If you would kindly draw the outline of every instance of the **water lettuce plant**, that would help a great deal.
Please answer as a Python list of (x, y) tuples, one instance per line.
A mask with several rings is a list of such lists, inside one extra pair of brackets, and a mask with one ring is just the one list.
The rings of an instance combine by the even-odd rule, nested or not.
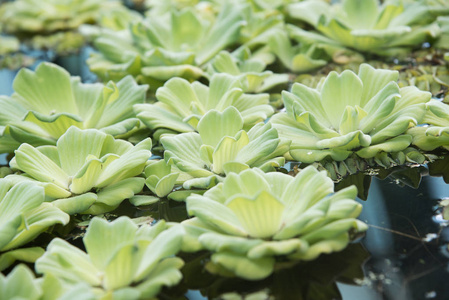
[(403, 55), (409, 53), (412, 48), (422, 43), (431, 37), (437, 37), (441, 31), (436, 23), (429, 23), (436, 19), (428, 20), (426, 24), (421, 24), (429, 12), (428, 6), (418, 2), (411, 5), (406, 5), (401, 1), (384, 1), (382, 5), (379, 0), (344, 0), (339, 3), (330, 4), (324, 1), (307, 0), (289, 5), (288, 10), (291, 17), (305, 22), (313, 26), (317, 31), (307, 31), (295, 26), (288, 27), (292, 35), (303, 42), (309, 44), (313, 44), (323, 49), (334, 58), (344, 52), (353, 52), (353, 50), (385, 56)]
[(0, 179), (0, 270), (4, 269), (14, 262), (14, 260), (19, 259), (23, 261), (32, 262), (42, 253), (41, 249), (33, 247), (13, 250), (31, 241), (50, 227), (57, 224), (66, 225), (69, 221), (69, 216), (52, 204), (45, 201), (44, 189), (34, 184), (26, 183), (22, 183), (15, 185), (10, 181), (6, 179)]
[(334, 193), (333, 181), (327, 177), (326, 172), (320, 172), (310, 165), (294, 177), (278, 172), (264, 173), (258, 168), (246, 170), (238, 174), (234, 173), (228, 174), (224, 181), (202, 195), (193, 194), (186, 199), (188, 213), (195, 217), (181, 222), (187, 233), (183, 242), (183, 251), (197, 251), (203, 249), (212, 251), (211, 261), (206, 266), (209, 271), (221, 274), (232, 274), (246, 279), (255, 280), (265, 278), (271, 274), (277, 260), (312, 260), (324, 253), (329, 253), (343, 250), (352, 238), (350, 232), (361, 232), (367, 229), (367, 225), (356, 219), (363, 207), (354, 200), (358, 190), (353, 186)]
[(278, 131), (280, 136), (292, 140), (289, 154), (295, 160), (307, 163), (312, 163), (328, 157), (336, 161), (344, 160), (354, 153), (363, 158), (371, 158), (382, 152), (390, 153), (405, 150), (411, 143), (413, 137), (405, 132), (411, 127), (421, 122), (425, 113), (425, 103), (429, 101), (431, 97), (430, 92), (424, 92), (412, 86), (400, 88), (397, 84), (398, 72), (389, 70), (375, 69), (366, 64), (362, 64), (357, 75), (353, 71), (346, 70), (340, 74), (332, 71), (315, 90), (297, 82), (293, 86), (291, 92), (284, 91), (282, 96), (287, 113), (280, 113), (273, 116), (270, 121)]
[(249, 168), (256, 167), (266, 172), (273, 171), (284, 164), (285, 160), (283, 156), (288, 150), (290, 141), (279, 138), (277, 131), (269, 124), (259, 123), (247, 131), (243, 130), (244, 121), (237, 109), (231, 106), (222, 112), (212, 110), (205, 114), (198, 124), (198, 133), (194, 132), (162, 137), (161, 142), (165, 150), (164, 157), (168, 164), (174, 164), (179, 170), (188, 174), (196, 179), (189, 180), (184, 183), (184, 187), (188, 188), (192, 186), (206, 188), (211, 184), (211, 180), (219, 181), (221, 176), (234, 172), (239, 172)]
[(407, 133), (411, 134), (413, 137), (413, 144), (423, 150), (428, 151), (433, 150), (439, 147), (442, 147), (449, 150), (449, 105), (437, 100), (431, 100), (426, 104), (427, 110), (422, 123), (428, 124), (426, 126), (420, 126), (409, 129)]
[(263, 60), (256, 57), (252, 57), (250, 50), (247, 48), (234, 53), (230, 53), (226, 51), (222, 51), (218, 54), (215, 57), (208, 66), (207, 72), (210, 77), (217, 73), (227, 73), (240, 79), (242, 83), (242, 88), (245, 93), (260, 93), (282, 84), (286, 84), (289, 79), (288, 74), (274, 74), (272, 71), (266, 70), (266, 64)]
[(167, 19), (166, 15), (148, 18), (133, 25), (129, 31), (119, 33), (106, 31), (96, 39), (94, 43), (99, 52), (93, 55), (88, 61), (91, 70), (102, 78), (116, 80), (130, 74), (136, 77), (138, 81), (149, 83), (154, 87), (159, 86), (172, 77), (182, 77), (192, 81), (203, 75), (202, 66), (213, 58), (215, 54), (237, 41), (240, 29), (243, 24), (242, 18), (236, 6), (228, 4), (223, 6), (219, 14), (212, 22), (197, 13), (191, 7), (180, 11), (173, 10)]
[(154, 136), (156, 139), (163, 133), (191, 132), (196, 130), (199, 121), (203, 115), (212, 109), (223, 111), (229, 106), (233, 106), (239, 110), (243, 118), (245, 128), (249, 128), (255, 124), (264, 121), (274, 113), (273, 109), (269, 104), (269, 94), (244, 94), (241, 80), (237, 77), (225, 73), (216, 74), (211, 77), (209, 87), (197, 81), (190, 83), (186, 80), (181, 78), (173, 78), (167, 81), (165, 85), (157, 90), (156, 94), (157, 102), (153, 104), (138, 104), (134, 105), (134, 109), (138, 117), (146, 126), (155, 131)]
[(40, 285), (35, 278), (33, 272), (29, 268), (22, 264), (15, 267), (6, 277), (0, 272), (0, 300), (16, 299), (20, 299), (39, 300), (42, 293), (42, 290)]
[[(272, 30), (272, 32), (268, 38), (268, 45), (270, 49), (279, 59), (284, 66), (294, 72), (299, 73), (311, 71), (327, 64), (327, 60), (323, 59), (327, 56), (323, 51), (319, 51), (315, 45), (305, 44), (300, 44), (293, 46), (289, 36), (285, 29)], [(325, 57), (321, 56), (325, 55)]]
[(44, 146), (34, 147), (26, 143), (22, 144), (15, 152), (15, 157), (11, 160), (10, 164), (13, 169), (20, 170), (23, 174), (6, 176), (15, 182), (36, 182), (44, 187), (46, 196), (58, 207), (69, 214), (80, 213), (98, 214), (113, 210), (125, 199), (130, 198), (143, 189), (145, 179), (140, 177), (151, 154), (150, 150), (152, 145), (151, 139), (147, 138), (135, 146), (124, 140), (115, 139), (109, 135), (94, 129), (81, 130), (76, 127), (72, 126), (60, 138), (55, 146)]
[(113, 1), (91, 0), (66, 0), (62, 1), (54, 0), (43, 0), (39, 1), (31, 0), (20, 0), (4, 4), (1, 8), (0, 15), (1, 24), (6, 32), (15, 33), (48, 33), (73, 29), (77, 28), (82, 24), (95, 22), (98, 13), (103, 10), (120, 5), (119, 2)]
[(2, 108), (0, 112), (0, 153), (12, 152), (22, 143), (27, 143), (34, 146), (45, 145), (54, 145), (58, 139), (71, 126), (82, 128), (96, 128), (106, 133), (116, 136), (124, 137), (141, 128), (141, 123), (135, 116), (131, 105), (144, 102), (147, 86), (140, 86), (129, 76), (116, 83), (110, 82), (106, 85), (100, 84), (82, 84), (79, 77), (71, 77), (69, 73), (59, 66), (49, 63), (41, 63), (34, 72), (27, 69), (22, 69), (15, 78), (13, 85), (15, 92), (11, 97), (0, 96), (0, 104)]
[(97, 217), (91, 221), (83, 240), (86, 251), (85, 252), (63, 240), (58, 238), (52, 240), (43, 256), (36, 261), (36, 271), (46, 276), (55, 277), (69, 287), (82, 283), (87, 284), (90, 288), (96, 299), (152, 299), (158, 294), (162, 287), (176, 285), (183, 277), (179, 270), (183, 265), (181, 258), (173, 257), (180, 249), (182, 240), (183, 229), (178, 225), (168, 229), (164, 221), (159, 221), (154, 227), (147, 224), (139, 227), (128, 217), (121, 217), (111, 222)]

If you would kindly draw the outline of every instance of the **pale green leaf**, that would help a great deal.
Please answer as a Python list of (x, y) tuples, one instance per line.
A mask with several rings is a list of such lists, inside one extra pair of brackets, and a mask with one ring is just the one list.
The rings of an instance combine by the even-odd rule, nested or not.
[(222, 138), (226, 136), (235, 136), (243, 127), (243, 120), (239, 112), (235, 107), (229, 107), (222, 112), (214, 110), (210, 111), (202, 117), (198, 124), (197, 129), (201, 137), (203, 144), (209, 145), (213, 147), (216, 147)]
[(253, 199), (242, 196), (233, 197), (226, 205), (230, 209), (231, 209), (245, 230), (251, 237), (258, 238), (268, 238), (272, 236), (280, 229), (281, 223), (281, 218), (284, 211), (285, 205), (270, 193), (266, 191), (263, 191)]

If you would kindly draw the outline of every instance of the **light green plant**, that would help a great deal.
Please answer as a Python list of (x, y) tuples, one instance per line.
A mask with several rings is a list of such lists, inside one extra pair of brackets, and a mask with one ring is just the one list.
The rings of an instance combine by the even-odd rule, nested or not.
[(413, 139), (413, 144), (423, 150), (428, 151), (433, 150), (439, 147), (442, 147), (449, 150), (449, 105), (436, 100), (431, 100), (426, 104), (427, 110), (422, 123), (429, 124), (426, 126), (420, 126), (409, 129), (407, 133), (412, 135)]
[(72, 126), (60, 138), (55, 146), (41, 146), (36, 148), (26, 143), (22, 144), (15, 152), (15, 157), (10, 161), (11, 168), (23, 171), (23, 175), (10, 175), (6, 177), (15, 182), (32, 181), (44, 186), (46, 195), (58, 207), (69, 214), (78, 213), (84, 213), (97, 214), (113, 210), (125, 199), (130, 198), (142, 190), (145, 179), (140, 177), (151, 154), (150, 150), (152, 145), (150, 138), (144, 140), (135, 146), (124, 140), (115, 140), (112, 136), (93, 129), (82, 130)]
[(32, 262), (42, 253), (40, 249), (35, 247), (13, 250), (29, 242), (53, 225), (60, 224), (66, 225), (69, 221), (69, 216), (65, 213), (50, 203), (46, 202), (43, 188), (31, 183), (21, 183), (13, 186), (12, 182), (6, 179), (0, 179), (0, 270), (5, 269), (17, 259), (28, 262)]
[(172, 78), (162, 87), (157, 90), (156, 95), (158, 101), (154, 104), (140, 104), (134, 105), (134, 109), (139, 119), (149, 128), (156, 131), (154, 134), (155, 138), (159, 137), (162, 133), (191, 132), (196, 130), (198, 122), (205, 113), (212, 109), (222, 111), (231, 106), (236, 107), (240, 112), (244, 120), (244, 127), (249, 128), (255, 124), (264, 121), (273, 114), (274, 110), (269, 104), (269, 94), (244, 94), (241, 80), (237, 77), (226, 74), (216, 74), (211, 77), (209, 87), (197, 81), (190, 83), (186, 80), (181, 78)]
[(42, 293), (42, 290), (40, 285), (35, 278), (33, 273), (26, 266), (21, 264), (16, 267), (6, 276), (0, 273), (0, 300), (21, 299), (35, 300), (39, 300)]
[(0, 112), (0, 153), (11, 152), (23, 143), (28, 143), (34, 146), (45, 145), (54, 145), (58, 139), (71, 126), (82, 128), (96, 128), (113, 136), (126, 137), (141, 127), (140, 121), (136, 118), (132, 108), (133, 104), (144, 102), (147, 86), (138, 86), (131, 77), (125, 78), (116, 84), (110, 81), (107, 85), (99, 84), (82, 84), (79, 77), (71, 77), (67, 71), (56, 65), (48, 63), (41, 63), (34, 72), (23, 68), (15, 78), (13, 85), (15, 92), (11, 97), (0, 96), (0, 104), (2, 108)]
[(126, 217), (121, 217), (112, 222), (99, 218), (95, 218), (91, 221), (83, 240), (87, 252), (85, 252), (63, 240), (58, 238), (52, 240), (43, 256), (36, 261), (36, 271), (46, 276), (52, 276), (69, 288), (81, 283), (87, 284), (96, 299), (154, 299), (162, 287), (176, 285), (183, 277), (179, 270), (184, 263), (181, 259), (173, 256), (180, 250), (183, 231), (179, 225), (168, 229), (164, 221), (159, 221), (155, 226), (144, 225), (139, 227), (130, 219)]
[(0, 12), (0, 18), (3, 28), (6, 32), (17, 33), (49, 33), (62, 30), (76, 29), (82, 24), (95, 22), (98, 13), (102, 10), (119, 5), (119, 2), (115, 1), (89, 0), (20, 0), (4, 4), (3, 5)]
[(18, 51), (20, 46), (20, 43), (18, 39), (12, 36), (0, 36), (0, 55), (4, 56), (5, 55)]
[(207, 70), (210, 77), (217, 73), (224, 73), (229, 74), (238, 78), (242, 81), (242, 87), (244, 92), (249, 93), (260, 93), (282, 84), (286, 84), (289, 79), (288, 74), (275, 74), (271, 71), (266, 70), (266, 63), (260, 59), (251, 57), (251, 52), (247, 48), (235, 53), (230, 53), (226, 51), (223, 51), (218, 54), (209, 65)]
[(322, 54), (326, 55), (323, 51), (319, 51), (316, 46), (308, 44), (299, 45), (293, 46), (287, 33), (284, 29), (278, 29), (272, 31), (268, 38), (268, 44), (272, 52), (277, 56), (284, 66), (294, 72), (298, 73), (310, 71), (326, 65), (327, 61), (321, 58)]
[(285, 160), (282, 155), (287, 152), (290, 142), (279, 138), (277, 131), (268, 124), (259, 123), (248, 131), (243, 130), (243, 118), (235, 107), (229, 107), (222, 112), (211, 110), (198, 122), (198, 132), (185, 133), (173, 136), (165, 136), (160, 140), (165, 150), (164, 157), (168, 164), (174, 164), (179, 170), (188, 174), (194, 178), (183, 183), (185, 188), (195, 187), (204, 189), (221, 180), (221, 176), (234, 172), (238, 172), (255, 166), (266, 172), (273, 171), (284, 164)]
[(323, 1), (308, 0), (290, 5), (287, 9), (292, 17), (308, 23), (316, 28), (317, 32), (307, 31), (295, 26), (289, 26), (290, 33), (295, 37), (305, 43), (315, 44), (318, 48), (322, 48), (333, 57), (338, 57), (343, 51), (349, 55), (358, 55), (351, 50), (385, 56), (394, 56), (408, 54), (410, 50), (431, 37), (433, 38), (439, 36), (439, 26), (435, 23), (420, 24), (428, 12), (428, 7), (423, 4), (405, 5), (400, 1), (386, 1), (381, 5), (378, 0), (344, 0), (340, 3), (329, 4)]
[(346, 247), (350, 240), (350, 231), (361, 232), (368, 228), (364, 223), (355, 219), (360, 214), (362, 206), (355, 201), (357, 190), (354, 185), (333, 194), (333, 181), (327, 177), (326, 172), (319, 172), (313, 167), (307, 167), (295, 177), (280, 173), (264, 173), (257, 168), (244, 171), (238, 174), (229, 174), (224, 181), (202, 195), (191, 195), (186, 200), (188, 213), (195, 217), (180, 223), (185, 227), (187, 234), (184, 238), (183, 251), (197, 251), (204, 249), (212, 251), (211, 261), (205, 266), (209, 271), (228, 275), (232, 274), (246, 279), (255, 280), (264, 278), (272, 274), (276, 260), (312, 260), (324, 253), (340, 251)]
[(0, 300), (20, 299), (35, 300), (44, 300), (57, 299), (74, 300), (78, 299), (93, 300), (97, 299), (91, 291), (89, 286), (85, 284), (78, 284), (71, 287), (65, 286), (55, 278), (51, 276), (48, 276), (42, 279), (40, 278), (35, 278), (34, 274), (25, 265), (21, 264), (15, 267), (6, 277), (0, 273)]
[(289, 154), (294, 159), (302, 162), (309, 163), (322, 160), (327, 157), (337, 161), (345, 160), (350, 154), (354, 153), (363, 158), (371, 158), (382, 152), (388, 153), (402, 151), (410, 145), (412, 139), (410, 135), (406, 133), (407, 129), (421, 122), (425, 113), (425, 103), (431, 99), (431, 93), (421, 91), (415, 87), (409, 87), (399, 88), (396, 82), (398, 78), (398, 72), (387, 70), (375, 69), (366, 64), (361, 64), (358, 75), (351, 71), (347, 70), (339, 74), (333, 71), (326, 78), (317, 88), (313, 89), (301, 84), (295, 83), (291, 92), (283, 92), (283, 100), (287, 112), (274, 115), (270, 121), (278, 131), (280, 136), (292, 140)]
[(93, 55), (88, 61), (91, 70), (104, 79), (118, 79), (130, 74), (136, 77), (138, 81), (151, 83), (154, 87), (159, 86), (169, 79), (177, 76), (192, 80), (199, 78), (203, 73), (202, 66), (212, 59), (218, 52), (237, 41), (240, 29), (243, 24), (239, 11), (233, 5), (225, 5), (216, 19), (212, 22), (199, 15), (191, 9), (187, 9), (179, 11), (172, 11), (168, 19), (163, 16), (148, 18), (133, 25), (129, 31), (119, 33), (106, 31), (95, 40), (95, 46), (100, 52)]

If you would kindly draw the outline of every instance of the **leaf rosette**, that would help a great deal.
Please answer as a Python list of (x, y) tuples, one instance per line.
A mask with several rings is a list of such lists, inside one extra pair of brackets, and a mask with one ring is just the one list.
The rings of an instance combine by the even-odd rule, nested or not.
[(278, 85), (285, 84), (288, 82), (289, 78), (288, 74), (275, 74), (271, 71), (266, 70), (266, 64), (263, 60), (256, 57), (251, 57), (251, 53), (247, 47), (239, 51), (232, 54), (226, 51), (221, 51), (208, 66), (207, 72), (211, 78), (215, 73), (224, 73), (229, 74), (238, 78), (242, 81), (242, 87), (244, 92), (249, 93), (260, 93), (270, 89)]
[(95, 41), (95, 46), (100, 52), (88, 59), (88, 63), (92, 71), (104, 79), (117, 80), (129, 74), (135, 76), (138, 81), (149, 83), (156, 88), (172, 77), (181, 77), (190, 80), (195, 80), (203, 75), (203, 65), (209, 61), (220, 51), (237, 41), (240, 29), (243, 25), (242, 17), (237, 7), (229, 4), (223, 6), (218, 16), (211, 21), (190, 8), (179, 11), (173, 10), (168, 14), (147, 18), (132, 25), (128, 31), (124, 31), (119, 34), (111, 31), (104, 31)]
[(53, 239), (44, 255), (36, 261), (36, 272), (43, 274), (45, 279), (52, 277), (52, 284), (58, 284), (67, 290), (81, 284), (90, 288), (86, 291), (95, 295), (95, 299), (154, 299), (163, 286), (172, 286), (177, 284), (183, 276), (179, 270), (183, 265), (183, 260), (173, 256), (180, 250), (183, 231), (178, 224), (168, 230), (164, 221), (159, 221), (155, 226), (144, 225), (139, 227), (130, 219), (126, 217), (121, 217), (111, 222), (95, 217), (91, 222), (83, 239), (86, 252), (59, 238)]
[(48, 63), (41, 63), (34, 72), (23, 68), (16, 77), (13, 84), (15, 92), (11, 97), (0, 96), (0, 104), (2, 108), (0, 112), (0, 152), (12, 152), (23, 143), (28, 143), (34, 146), (47, 145), (54, 145), (58, 139), (71, 126), (82, 128), (96, 128), (115, 137), (127, 137), (142, 127), (140, 122), (135, 116), (132, 105), (144, 102), (147, 86), (138, 86), (131, 77), (125, 78), (116, 84), (110, 81), (107, 85), (99, 84), (82, 84), (79, 77), (71, 77), (69, 73), (59, 66)]
[(62, 30), (77, 29), (81, 24), (88, 23), (94, 23), (100, 11), (119, 6), (119, 2), (96, 0), (42, 0), (38, 1), (32, 0), (20, 0), (4, 4), (0, 13), (2, 26), (6, 32), (15, 33), (19, 32), (32, 33), (49, 33)]
[(213, 109), (223, 111), (230, 106), (234, 106), (241, 114), (244, 120), (244, 126), (246, 130), (259, 122), (264, 121), (274, 113), (273, 109), (269, 104), (269, 94), (247, 94), (243, 93), (242, 81), (237, 77), (225, 73), (212, 75), (209, 86), (207, 86), (197, 81), (190, 83), (186, 80), (181, 78), (172, 78), (162, 87), (157, 90), (156, 97), (159, 101), (154, 104), (140, 104), (134, 105), (134, 109), (138, 117), (146, 126), (155, 131), (153, 136), (157, 138), (164, 133), (175, 133), (192, 132), (197, 130), (198, 123), (204, 114)]
[(8, 179), (15, 182), (28, 181), (33, 181), (44, 187), (47, 198), (53, 200), (53, 204), (70, 214), (81, 213), (99, 214), (115, 209), (123, 200), (131, 197), (142, 190), (145, 179), (140, 177), (151, 154), (150, 150), (152, 145), (150, 138), (144, 140), (135, 146), (124, 140), (115, 140), (112, 136), (93, 129), (81, 130), (76, 127), (71, 127), (58, 141), (56, 146), (41, 146), (36, 148), (26, 143), (22, 144), (15, 152), (15, 156), (10, 163), (11, 167), (24, 173), (20, 175), (8, 175)]
[(425, 151), (430, 151), (440, 147), (442, 147), (449, 150), (449, 105), (437, 100), (431, 100), (426, 104), (427, 110), (422, 123), (428, 124), (425, 126), (420, 126), (409, 129), (407, 133), (413, 136), (413, 144)]
[(354, 200), (358, 191), (354, 185), (333, 194), (333, 181), (323, 172), (319, 172), (314, 167), (308, 166), (295, 177), (276, 172), (264, 173), (258, 169), (246, 170), (238, 174), (229, 174), (222, 182), (202, 195), (191, 195), (186, 200), (188, 213), (195, 217), (180, 223), (185, 227), (187, 234), (184, 238), (183, 251), (197, 251), (204, 249), (212, 251), (211, 261), (207, 267), (210, 271), (222, 274), (233, 274), (246, 279), (255, 280), (265, 278), (272, 273), (276, 260), (312, 260), (324, 253), (340, 251), (346, 247), (350, 240), (350, 231), (362, 232), (367, 229), (367, 225), (355, 218), (360, 214), (362, 206)]
[(160, 140), (165, 150), (164, 155), (165, 160), (169, 165), (173, 164), (181, 171), (186, 173), (195, 179), (184, 181), (183, 187), (188, 188), (194, 187), (203, 188), (210, 187), (212, 181), (218, 182), (227, 174), (233, 172), (237, 173), (248, 168), (256, 167), (266, 172), (273, 171), (284, 164), (285, 160), (283, 156), (288, 150), (290, 141), (279, 138), (277, 131), (269, 124), (259, 123), (248, 131), (243, 130), (244, 121), (237, 109), (231, 106), (221, 112), (214, 110), (209, 111), (198, 123), (198, 132), (185, 133), (173, 136), (165, 136)]
[[(429, 37), (436, 38), (440, 33), (439, 26), (433, 22), (436, 18), (427, 18), (432, 8), (419, 2), (408, 5), (403, 4), (402, 1), (384, 1), (382, 5), (378, 0), (346, 0), (336, 3), (330, 4), (324, 1), (309, 0), (298, 3), (291, 4), (288, 8), (291, 17), (305, 22), (315, 27), (315, 32), (307, 31), (295, 26), (288, 27), (293, 36), (307, 44), (314, 44), (323, 49), (335, 59), (344, 52), (349, 56), (359, 55), (352, 50), (386, 56), (403, 55), (409, 53), (413, 47), (426, 41)], [(425, 19), (427, 23), (421, 24)]]
[(34, 184), (28, 183), (20, 183), (15, 185), (10, 181), (6, 179), (0, 179), (0, 270), (3, 270), (17, 259), (29, 262), (33, 262), (40, 255), (43, 250), (36, 247), (13, 250), (31, 241), (50, 227), (57, 224), (66, 225), (69, 221), (69, 216), (52, 204), (45, 201), (45, 196), (43, 188)]
[(361, 64), (358, 75), (348, 70), (341, 73), (332, 72), (314, 89), (298, 83), (293, 84), (291, 92), (284, 92), (283, 97), (286, 113), (280, 113), (273, 116), (270, 121), (278, 131), (280, 136), (292, 140), (289, 155), (295, 160), (307, 163), (312, 163), (328, 157), (336, 161), (344, 160), (354, 153), (363, 158), (371, 158), (382, 152), (390, 153), (405, 150), (411, 143), (412, 137), (405, 131), (421, 122), (426, 111), (425, 106), (432, 96), (429, 92), (424, 92), (413, 86), (400, 88), (397, 84), (398, 71), (375, 69), (366, 64)]

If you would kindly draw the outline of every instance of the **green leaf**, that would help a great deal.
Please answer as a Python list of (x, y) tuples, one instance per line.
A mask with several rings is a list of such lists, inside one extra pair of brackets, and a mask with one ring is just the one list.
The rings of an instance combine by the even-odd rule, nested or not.
[(193, 194), (186, 199), (187, 207), (187, 212), (191, 215), (196, 216), (206, 223), (214, 227), (218, 230), (226, 232), (226, 233), (238, 236), (246, 236), (246, 233), (240, 223), (237, 217), (233, 211), (229, 208), (219, 203), (214, 201), (210, 201), (209, 199), (202, 196)]
[(199, 122), (197, 128), (202, 140), (203, 144), (209, 145), (213, 147), (216, 147), (222, 138), (226, 136), (235, 136), (243, 127), (243, 120), (240, 114), (236, 108), (232, 107), (227, 107), (222, 113), (216, 110), (212, 110), (203, 116)]
[(124, 246), (128, 244), (132, 244), (134, 242), (135, 234), (137, 227), (129, 218), (121, 217), (111, 223), (100, 218), (95, 218), (91, 221), (83, 241), (90, 258), (94, 266), (100, 270), (105, 270), (107, 266), (119, 250)]
[(341, 73), (340, 75), (335, 72), (331, 72), (327, 77), (322, 87), (321, 96), (323, 107), (332, 125), (336, 130), (339, 126), (344, 110), (347, 106), (354, 106), (356, 105), (361, 106), (361, 98), (363, 90), (363, 83), (359, 77), (351, 71), (348, 70)]
[(232, 210), (245, 230), (251, 237), (258, 238), (268, 238), (272, 236), (280, 229), (282, 215), (286, 206), (270, 193), (266, 191), (262, 191), (257, 197), (251, 199), (243, 196), (238, 196), (229, 201), (226, 205), (228, 208)]
[[(273, 271), (275, 260), (271, 257), (266, 257), (258, 259), (252, 259), (236, 254), (228, 252), (221, 252), (219, 253), (214, 253), (211, 257), (212, 263), (224, 268), (229, 271), (233, 272), (239, 277), (250, 280), (259, 280), (268, 277)], [(207, 269), (211, 271), (211, 266)]]
[(88, 255), (84, 252), (61, 239), (55, 238), (50, 243), (45, 254), (36, 261), (35, 267), (37, 272), (43, 274), (52, 274), (57, 277), (72, 282), (85, 282), (93, 286), (97, 286), (101, 284), (101, 279), (96, 275), (100, 272), (92, 263)]
[(378, 0), (369, 0), (361, 2), (357, 0), (343, 0), (343, 9), (347, 17), (346, 21), (351, 28), (355, 28), (366, 29), (372, 28), (375, 24), (377, 20), (378, 14)]
[(25, 265), (21, 264), (13, 269), (6, 278), (3, 274), (0, 274), (0, 299), (26, 299), (35, 300), (39, 299), (42, 294), (42, 290), (38, 283), (35, 279), (34, 274)]
[(15, 162), (19, 169), (40, 181), (49, 182), (56, 184), (56, 185), (65, 189), (68, 189), (69, 182), (69, 178), (67, 174), (54, 162), (46, 156), (33, 147), (28, 144), (22, 144), (19, 149), (15, 151)]
[(95, 193), (86, 193), (85, 194), (74, 196), (67, 198), (58, 199), (52, 202), (53, 205), (68, 214), (71, 215), (78, 213), (82, 213), (86, 211), (97, 201), (98, 197)]
[(11, 250), (0, 255), (0, 272), (11, 266), (17, 260), (29, 263), (33, 263), (41, 256), (45, 253), (44, 249), (40, 247), (33, 247), (29, 248), (24, 248), (13, 250)]

